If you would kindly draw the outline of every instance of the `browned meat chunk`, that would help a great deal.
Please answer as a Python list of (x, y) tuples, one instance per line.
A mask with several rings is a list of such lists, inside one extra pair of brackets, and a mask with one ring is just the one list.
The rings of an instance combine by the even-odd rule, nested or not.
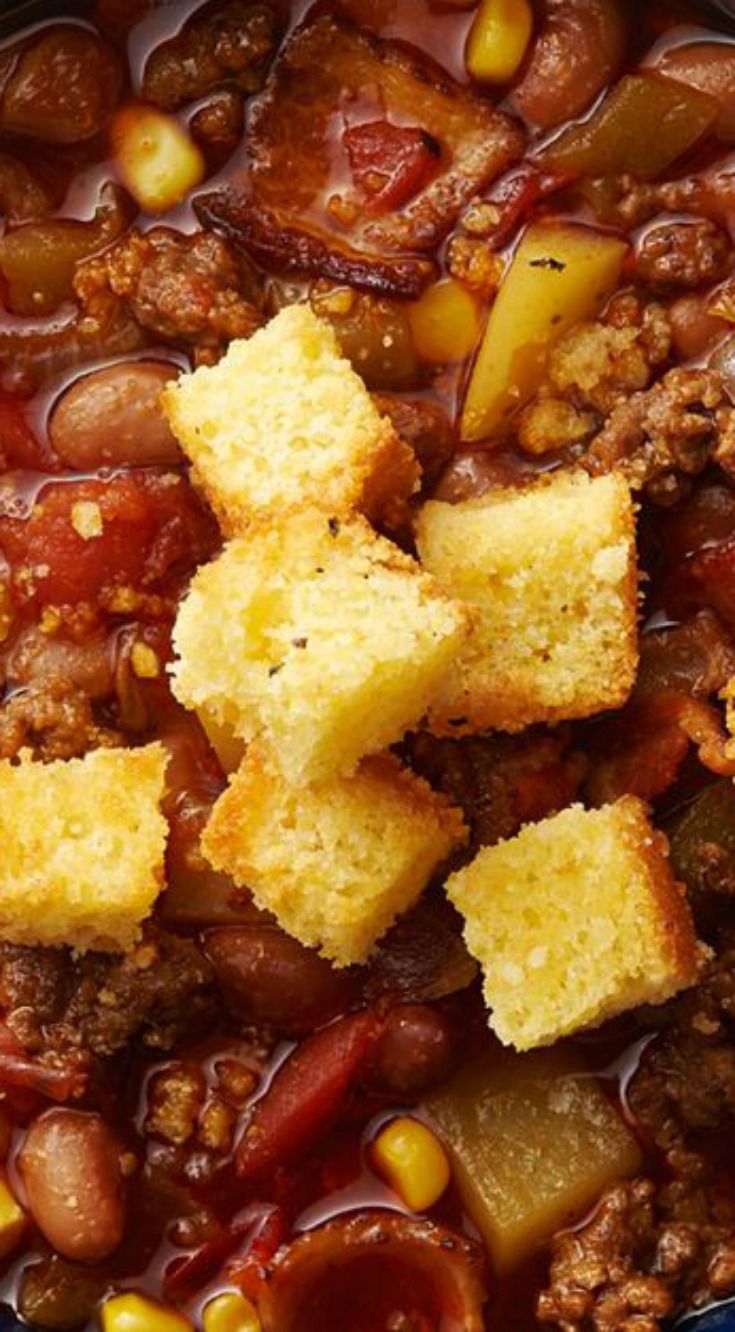
[(419, 773), (448, 795), (462, 810), (471, 828), (473, 846), (487, 845), (514, 835), (524, 823), (539, 820), (571, 803), (574, 799), (584, 772), (584, 762), (580, 755), (569, 751), (569, 737), (562, 733), (552, 736), (539, 731), (511, 737), (499, 736), (453, 740), (437, 739), (426, 734), (416, 736), (410, 747), (410, 761)]
[(615, 469), (623, 472), (636, 488), (646, 488), (650, 498), (667, 505), (680, 496), (679, 476), (690, 477), (700, 473), (711, 458), (727, 464), (735, 448), (735, 414), (721, 377), (718, 371), (678, 368), (670, 371), (650, 389), (636, 393), (615, 407), (585, 456), (584, 464), (593, 475)]
[(5, 1008), (5, 1024), (28, 1053), (54, 1064), (82, 1053), (94, 1057), (111, 1057), (137, 1037), (149, 1048), (168, 1050), (183, 1034), (194, 1032), (204, 1017), (211, 1013), (210, 968), (194, 942), (151, 928), (146, 939), (124, 958), (92, 953), (76, 959), (68, 950), (0, 945), (0, 1004)]
[(77, 266), (75, 292), (87, 316), (100, 323), (110, 322), (110, 308), (124, 306), (140, 328), (162, 339), (194, 344), (199, 351), (214, 352), (235, 337), (249, 337), (262, 321), (254, 302), (257, 298), (256, 283), (247, 265), (236, 257), (222, 239), (199, 231), (187, 237), (161, 226), (144, 234), (131, 232), (103, 253)]
[[(401, 46), (378, 40), (326, 16), (296, 31), (276, 63), (262, 98), (254, 105), (250, 122), (251, 167), (247, 180), (202, 198), (198, 207), (203, 220), (218, 225), (258, 259), (284, 271), (299, 271), (397, 295), (415, 295), (433, 271), (433, 262), (416, 254), (431, 251), (451, 227), (463, 207), (521, 154), (524, 135), (517, 125), (486, 102), (459, 88), (433, 66), (419, 62)], [(335, 148), (342, 148), (335, 168)]]
[(273, 10), (267, 5), (245, 3), (241, 0), (230, 0), (199, 16), (196, 12), (176, 36), (155, 49), (146, 62), (142, 88), (143, 98), (170, 110), (204, 96), (222, 83), (232, 84), (246, 93), (253, 93), (262, 86), (264, 75), (278, 39), (278, 24)]
[(76, 757), (93, 748), (118, 744), (121, 738), (114, 731), (97, 724), (89, 697), (83, 690), (60, 682), (50, 682), (19, 690), (0, 706), (0, 759), (13, 758), (21, 749), (30, 748), (36, 758), (46, 761)]
[(440, 406), (421, 399), (411, 400), (404, 397), (395, 397), (387, 393), (375, 393), (374, 400), (380, 412), (390, 418), (398, 434), (414, 451), (421, 467), (423, 485), (433, 485), (452, 455), (454, 442), (451, 424), (445, 412)]
[(717, 225), (705, 220), (694, 220), (690, 222), (671, 222), (655, 226), (645, 233), (636, 256), (636, 275), (639, 280), (657, 287), (675, 287), (692, 289), (719, 281), (725, 277), (729, 269), (730, 245), (727, 236)]

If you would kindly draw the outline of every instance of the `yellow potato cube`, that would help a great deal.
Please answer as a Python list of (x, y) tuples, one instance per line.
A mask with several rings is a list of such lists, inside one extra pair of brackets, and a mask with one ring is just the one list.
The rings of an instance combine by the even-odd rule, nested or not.
[(504, 278), (488, 320), (467, 393), (461, 423), (461, 439), (471, 442), (506, 433), (516, 412), (528, 401), (543, 379), (549, 349), (568, 328), (595, 315), (617, 283), (627, 247), (623, 241), (578, 225), (538, 223), (529, 227)]
[(502, 1272), (517, 1266), (559, 1229), (579, 1220), (608, 1184), (636, 1171), (642, 1156), (635, 1138), (593, 1077), (575, 1068), (559, 1050), (521, 1056), (495, 1050), (467, 1067), (428, 1101), (426, 1108), (451, 1155), (454, 1173), (465, 1207), (482, 1234), (497, 1269)]
[(470, 30), (465, 51), (465, 64), (471, 76), (480, 82), (505, 82), (513, 78), (524, 59), (533, 30), (533, 13), (529, 0), (481, 0)]
[(152, 213), (163, 213), (173, 207), (201, 182), (205, 174), (205, 163), (201, 151), (174, 117), (152, 107), (130, 105), (119, 112), (111, 126), (111, 137), (116, 163), (126, 186), (141, 207)]

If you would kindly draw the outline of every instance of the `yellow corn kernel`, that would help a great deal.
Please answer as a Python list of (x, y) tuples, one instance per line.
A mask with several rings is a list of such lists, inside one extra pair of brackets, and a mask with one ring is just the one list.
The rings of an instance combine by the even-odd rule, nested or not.
[(212, 1299), (204, 1308), (202, 1319), (204, 1332), (261, 1332), (261, 1323), (255, 1308), (249, 1300), (237, 1292), (232, 1291), (221, 1294)]
[(465, 53), (466, 68), (474, 79), (484, 82), (503, 83), (514, 77), (523, 60), (533, 31), (533, 13), (529, 0), (482, 0), (469, 32)]
[(394, 1120), (380, 1132), (373, 1146), (373, 1160), (379, 1172), (412, 1211), (423, 1211), (434, 1205), (446, 1190), (450, 1179), (450, 1168), (447, 1154), (435, 1134), (423, 1123), (410, 1117), (401, 1117)]
[(0, 1178), (0, 1259), (4, 1259), (16, 1247), (23, 1235), (26, 1223), (25, 1214), (13, 1195), (4, 1179)]
[(422, 360), (435, 364), (445, 364), (466, 359), (472, 352), (479, 339), (482, 327), (479, 303), (472, 293), (453, 278), (448, 278), (431, 285), (417, 301), (409, 307), (409, 316), (415, 348)]
[(102, 1307), (101, 1316), (103, 1332), (192, 1332), (192, 1323), (183, 1315), (152, 1300), (132, 1292), (126, 1292), (107, 1300)]
[(201, 152), (175, 118), (156, 109), (144, 106), (133, 106), (122, 109), (113, 121), (111, 136), (116, 163), (125, 184), (140, 206), (151, 213), (165, 212), (181, 201), (205, 176), (205, 163)]

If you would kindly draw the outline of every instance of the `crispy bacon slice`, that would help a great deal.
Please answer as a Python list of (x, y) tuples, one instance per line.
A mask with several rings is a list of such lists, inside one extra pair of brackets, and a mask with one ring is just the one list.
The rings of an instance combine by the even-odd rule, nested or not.
[[(446, 234), (464, 206), (522, 154), (524, 133), (518, 124), (484, 100), (456, 85), (439, 68), (396, 43), (379, 40), (327, 15), (299, 28), (284, 48), (260, 99), (253, 106), (249, 129), (250, 169), (223, 189), (201, 196), (196, 207), (203, 223), (220, 227), (258, 260), (287, 273), (299, 271), (395, 295), (415, 296), (435, 270), (427, 255)], [(395, 165), (396, 146), (400, 141), (404, 167), (381, 194), (381, 207), (367, 206), (356, 165), (356, 142), (365, 149), (366, 126), (381, 125), (382, 156), (390, 145)], [(407, 169), (406, 154), (410, 146), (411, 170)]]

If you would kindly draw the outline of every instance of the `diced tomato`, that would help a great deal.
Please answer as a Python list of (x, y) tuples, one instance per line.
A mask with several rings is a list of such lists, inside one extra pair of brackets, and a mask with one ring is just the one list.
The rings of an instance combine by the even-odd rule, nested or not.
[(375, 1013), (363, 1011), (346, 1017), (332, 1024), (301, 1044), (279, 1069), (266, 1093), (256, 1106), (251, 1120), (238, 1146), (236, 1159), (240, 1179), (251, 1179), (275, 1168), (291, 1164), (318, 1141), (337, 1120), (353, 1084), (382, 1030), (382, 1021)]
[(489, 240), (494, 249), (505, 244), (517, 227), (529, 217), (532, 211), (541, 200), (567, 183), (568, 177), (541, 171), (534, 166), (526, 166), (513, 171), (500, 179), (490, 192), (486, 201), (497, 210), (497, 220)]
[(3, 466), (34, 469), (48, 468), (48, 460), (27, 419), (24, 400), (0, 390), (0, 456)]
[(10, 567), (13, 595), (18, 603), (66, 605), (96, 601), (103, 592), (129, 587), (150, 591), (163, 591), (166, 579), (186, 572), (213, 552), (217, 538), (215, 524), (183, 477), (176, 474), (129, 473), (104, 481), (55, 482), (45, 486), (27, 519), (0, 517), (0, 547)]
[(369, 198), (371, 211), (387, 211), (400, 207), (425, 186), (438, 166), (440, 154), (439, 144), (421, 128), (397, 126), (387, 121), (376, 121), (353, 126), (346, 130), (343, 138), (355, 184)]
[(85, 1091), (88, 1080), (88, 1071), (84, 1068), (81, 1058), (78, 1064), (52, 1066), (44, 1064), (32, 1056), (27, 1054), (11, 1031), (4, 1024), (0, 1024), (0, 1084), (4, 1095), (11, 1089), (61, 1102), (80, 1097)]

